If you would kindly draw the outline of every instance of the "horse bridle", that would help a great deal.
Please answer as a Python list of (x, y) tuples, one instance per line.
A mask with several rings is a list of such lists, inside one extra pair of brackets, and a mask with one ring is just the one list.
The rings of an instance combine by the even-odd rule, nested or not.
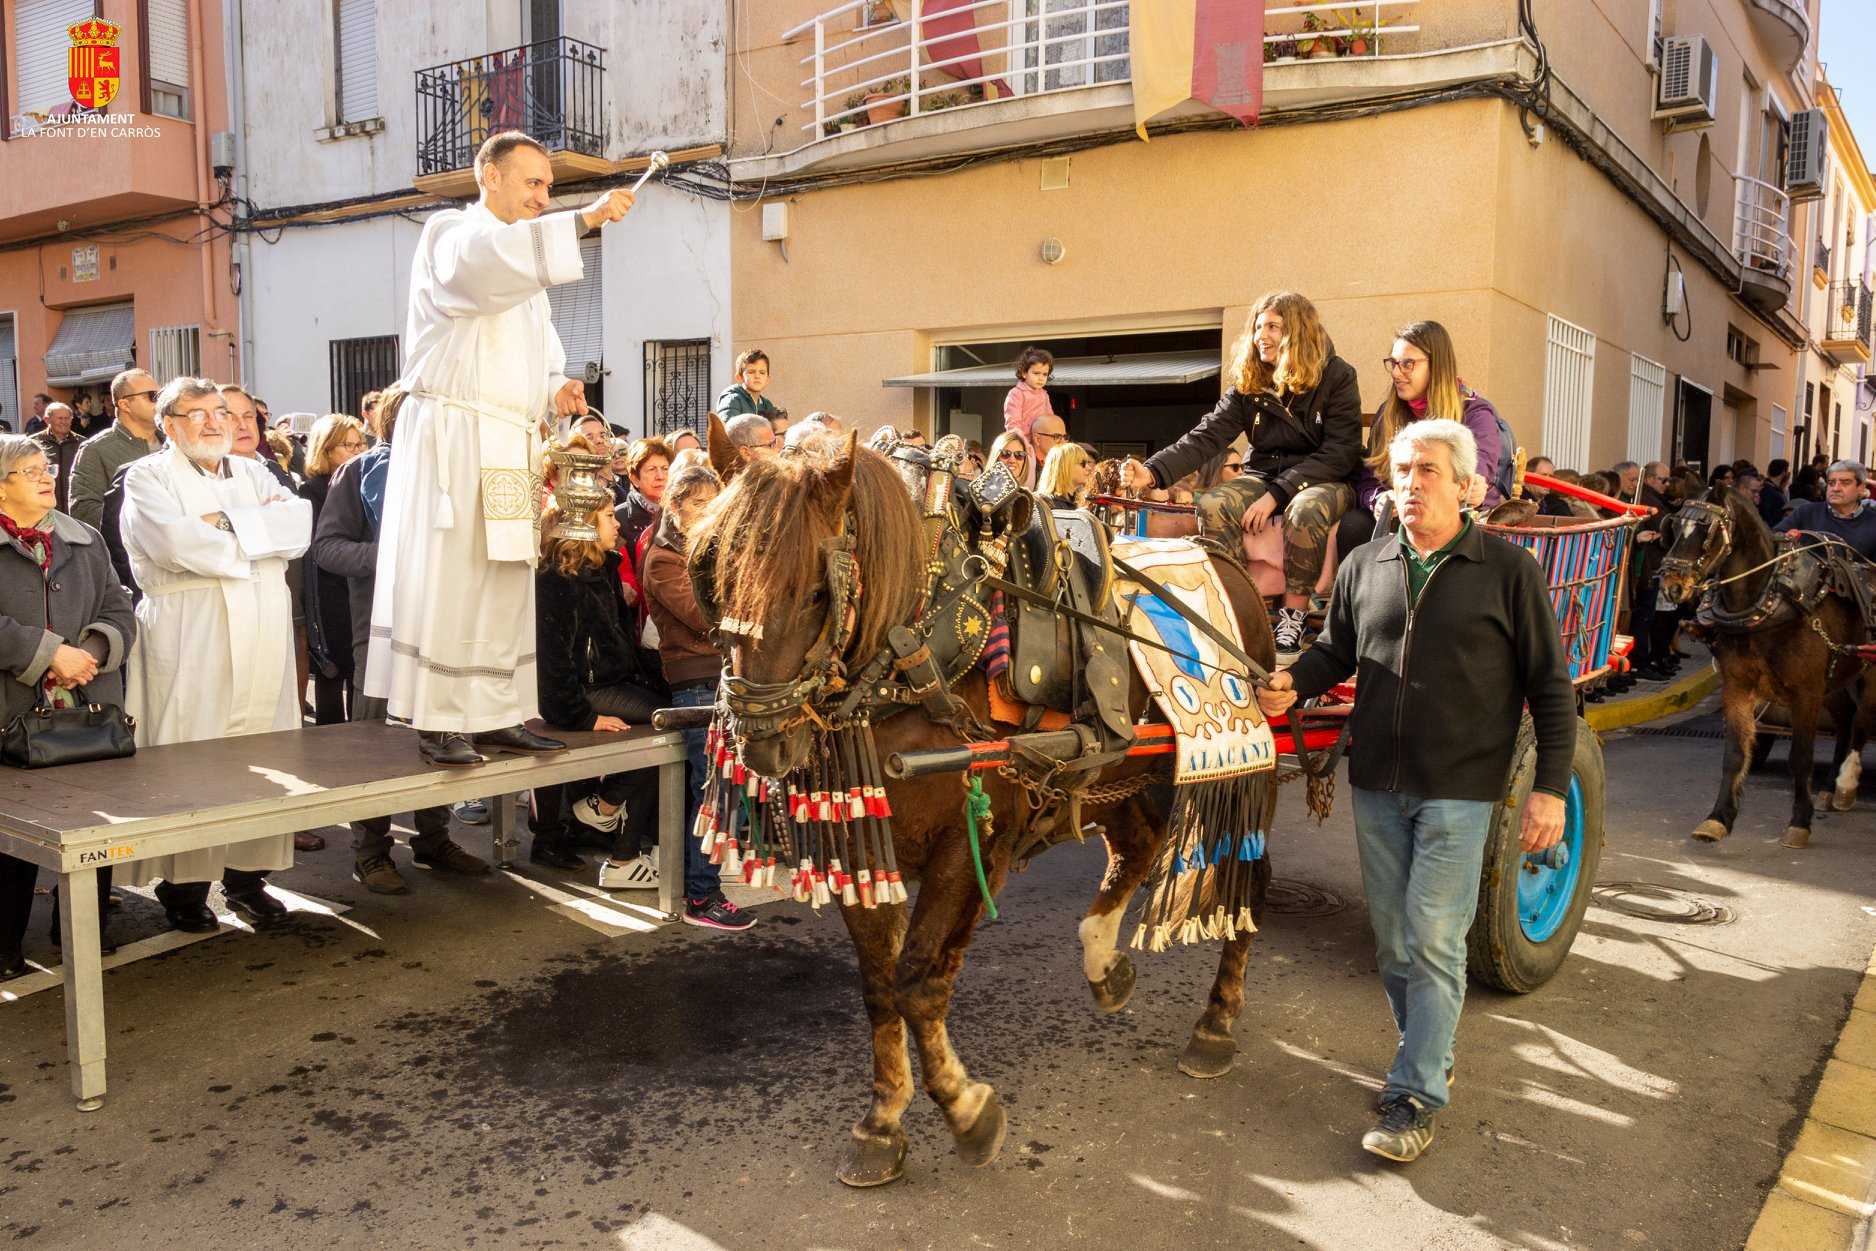
[(1711, 523), (1699, 557), (1691, 560), (1670, 554), (1662, 561), (1661, 572), (1664, 577), (1671, 571), (1685, 573), (1695, 590), (1710, 582), (1718, 566), (1732, 546), (1732, 519), (1726, 507), (1706, 501), (1685, 501), (1676, 520), (1691, 513), (1708, 515)]
[[(754, 737), (778, 735), (809, 721), (821, 721), (815, 707), (821, 698), (846, 690), (846, 652), (852, 641), (862, 587), (855, 562), (853, 518), (846, 513), (841, 534), (823, 541), (822, 552), (829, 607), (821, 630), (795, 676), (782, 682), (764, 683), (726, 673), (722, 680), (724, 701), (743, 734)], [(759, 640), (762, 633), (759, 623), (719, 617), (714, 603), (699, 602), (707, 616), (718, 620), (718, 632)], [(713, 581), (713, 569), (700, 560), (698, 584)]]

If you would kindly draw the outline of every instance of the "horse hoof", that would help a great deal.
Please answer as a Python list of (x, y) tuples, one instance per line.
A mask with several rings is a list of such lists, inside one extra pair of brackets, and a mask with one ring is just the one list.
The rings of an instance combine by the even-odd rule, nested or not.
[(994, 1090), (986, 1087), (987, 1094), (974, 1122), (968, 1127), (954, 1134), (960, 1158), (971, 1167), (984, 1167), (994, 1159), (1002, 1147), (1007, 1132), (1007, 1121), (998, 1096)]
[(1178, 1062), (1178, 1069), (1188, 1076), (1199, 1079), (1211, 1079), (1221, 1077), (1229, 1073), (1233, 1067), (1237, 1048), (1234, 1040), (1228, 1035), (1213, 1035), (1195, 1031)]
[(1831, 810), (1838, 812), (1847, 812), (1854, 809), (1857, 797), (1856, 789), (1840, 790), (1833, 792), (1830, 802)]
[(867, 1136), (855, 1131), (847, 1158), (835, 1174), (841, 1183), (854, 1188), (870, 1188), (888, 1184), (903, 1177), (907, 1140), (903, 1130), (895, 1127), (891, 1134), (883, 1137)]
[(1788, 826), (1780, 840), (1781, 845), (1789, 848), (1800, 849), (1808, 847), (1811, 837), (1811, 829), (1804, 827)]
[(1707, 842), (1717, 842), (1725, 838), (1729, 832), (1728, 828), (1718, 820), (1709, 819), (1696, 826), (1691, 835), (1694, 839)]
[(1134, 989), (1136, 978), (1134, 967), (1130, 959), (1125, 953), (1121, 953), (1117, 961), (1102, 980), (1089, 983), (1099, 1011), (1105, 1014), (1116, 1013), (1126, 1006)]

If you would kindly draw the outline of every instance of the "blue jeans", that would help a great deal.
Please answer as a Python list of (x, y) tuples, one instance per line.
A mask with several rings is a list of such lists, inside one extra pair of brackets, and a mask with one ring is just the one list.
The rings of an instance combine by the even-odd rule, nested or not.
[(1445, 1107), (1449, 1096), (1446, 1078), (1466, 986), (1466, 937), (1476, 909), (1484, 848), (1494, 804), (1487, 801), (1439, 799), (1353, 788), (1353, 804), (1361, 869), (1383, 985), (1401, 1037), (1383, 1095), (1409, 1094), (1430, 1112)]
[[(700, 842), (693, 834), (705, 782), (709, 775), (710, 764), (706, 757), (707, 728), (683, 730), (687, 752), (688, 774), (683, 826), (685, 895), (687, 900), (706, 900), (720, 890), (720, 869), (702, 853)], [(716, 685), (711, 683), (677, 690), (672, 693), (672, 705), (679, 707), (711, 706), (716, 700)]]

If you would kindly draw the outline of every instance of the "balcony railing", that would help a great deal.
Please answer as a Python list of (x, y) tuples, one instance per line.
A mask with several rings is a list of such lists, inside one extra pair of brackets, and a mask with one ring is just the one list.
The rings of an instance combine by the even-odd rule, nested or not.
[[(952, 4), (934, 0), (849, 0), (784, 33), (783, 42), (809, 36), (811, 49), (798, 61), (805, 71), (802, 129), (817, 138), (965, 105), (1130, 81), (1129, 0), (1071, 0), (1031, 12), (1036, 0), (977, 0)], [(1266, 8), (1265, 62), (1307, 57), (1379, 57), (1386, 37), (1419, 33), (1418, 25), (1391, 24), (1385, 11), (1413, 6), (1419, 0), (1358, 0), (1353, 5), (1293, 4)]]
[(1753, 27), (1766, 42), (1782, 69), (1788, 71), (1795, 67), (1803, 57), (1812, 35), (1811, 23), (1806, 7), (1797, 0), (1746, 0), (1746, 14)]
[(1872, 354), (1872, 290), (1860, 280), (1845, 280), (1831, 284), (1827, 292), (1825, 307), (1826, 322), (1819, 343), (1826, 351), (1847, 352), (1867, 363)]
[(1787, 224), (1789, 220), (1789, 198), (1782, 189), (1749, 176), (1737, 179), (1737, 193), (1733, 249), (1743, 264), (1756, 271), (1788, 279), (1791, 265), (1791, 243)]
[(470, 169), (477, 149), (491, 134), (510, 129), (522, 130), (552, 151), (602, 159), (607, 144), (604, 49), (565, 36), (418, 70), (415, 76), (417, 112), (417, 173), (420, 178)]

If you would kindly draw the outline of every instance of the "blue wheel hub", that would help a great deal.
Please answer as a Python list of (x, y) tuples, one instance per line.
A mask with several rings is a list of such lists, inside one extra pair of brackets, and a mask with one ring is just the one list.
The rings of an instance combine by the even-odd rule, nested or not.
[(1582, 794), (1578, 783), (1573, 776), (1565, 801), (1565, 822), (1562, 839), (1543, 853), (1528, 853), (1523, 856), (1518, 882), (1517, 904), (1520, 927), (1527, 940), (1533, 943), (1544, 943), (1556, 934), (1569, 914), (1579, 881), (1584, 823)]

